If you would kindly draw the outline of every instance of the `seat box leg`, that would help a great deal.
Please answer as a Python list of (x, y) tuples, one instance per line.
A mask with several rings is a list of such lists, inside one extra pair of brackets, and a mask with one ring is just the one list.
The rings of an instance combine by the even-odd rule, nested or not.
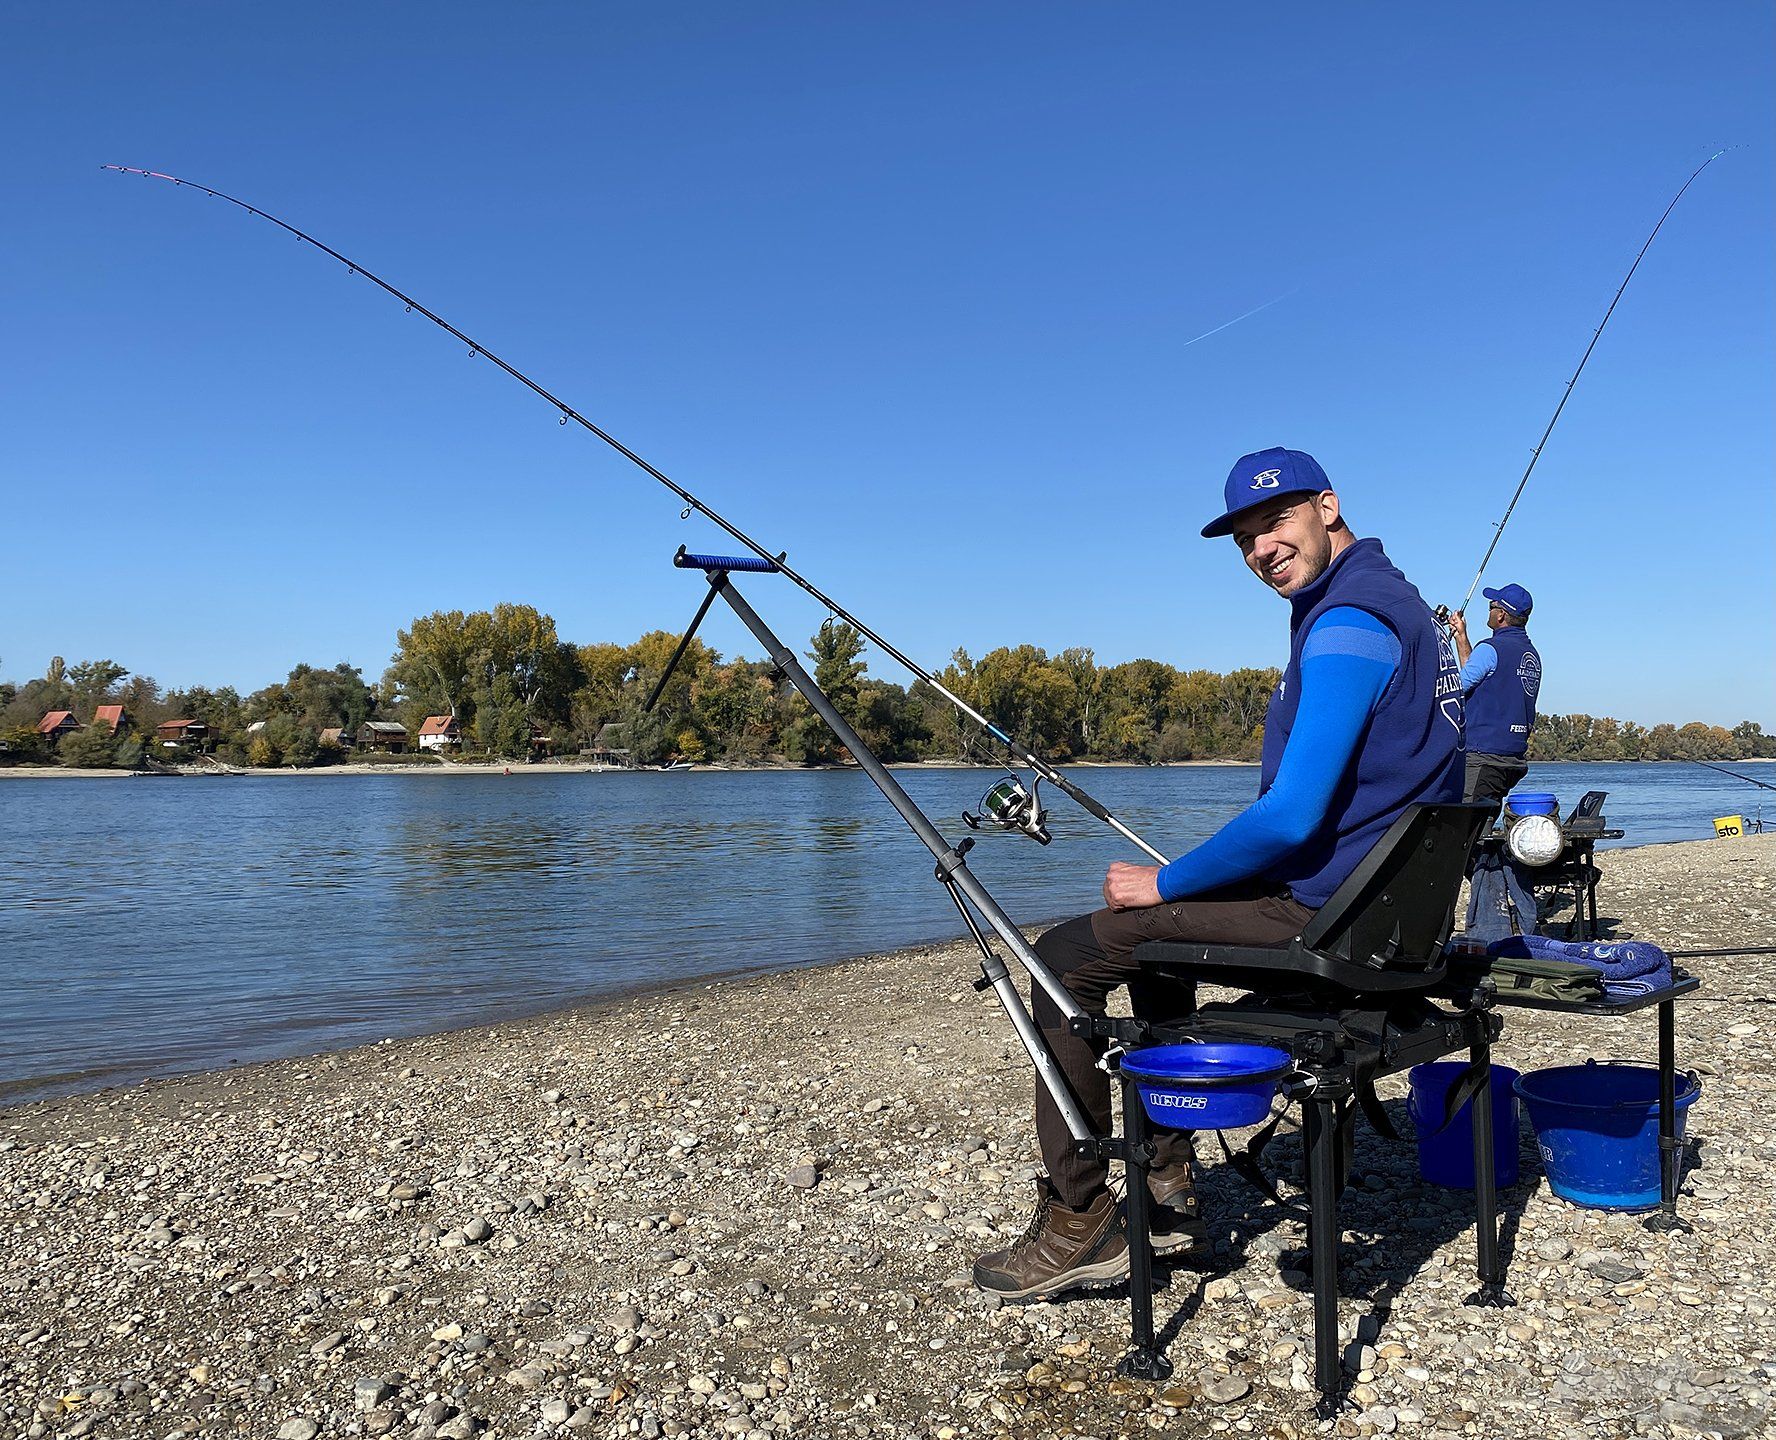
[(1468, 1305), (1487, 1307), (1506, 1307), (1516, 1303), (1504, 1288), (1503, 1269), (1500, 1256), (1495, 1157), (1495, 1129), (1489, 1041), (1482, 1039), (1470, 1047), (1470, 1062), (1480, 1070), (1480, 1084), (1470, 1104), (1475, 1182), (1477, 1265), (1480, 1288), (1465, 1298)]
[(1339, 1261), (1338, 1186), (1336, 1168), (1338, 1140), (1335, 1101), (1312, 1096), (1303, 1102), (1310, 1214), (1309, 1223), (1314, 1326), (1315, 1384), (1320, 1393), (1319, 1410), (1324, 1417), (1336, 1414), (1342, 1387), (1338, 1325)]
[(1131, 1349), (1118, 1366), (1120, 1374), (1133, 1378), (1162, 1381), (1173, 1373), (1173, 1367), (1156, 1346), (1153, 1322), (1153, 1270), (1150, 1231), (1151, 1196), (1148, 1187), (1148, 1175), (1153, 1154), (1150, 1123), (1134, 1082), (1127, 1076), (1122, 1077), (1125, 1150), (1126, 1205), (1125, 1219), (1129, 1259), (1129, 1286), (1131, 1317)]

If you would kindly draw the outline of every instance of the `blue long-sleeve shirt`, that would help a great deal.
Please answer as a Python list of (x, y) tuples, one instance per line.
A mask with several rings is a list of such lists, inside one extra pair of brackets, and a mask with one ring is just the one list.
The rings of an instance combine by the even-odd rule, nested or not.
[(1263, 875), (1288, 854), (1308, 841), (1328, 820), (1332, 796), (1354, 758), (1371, 716), (1400, 665), (1402, 650), (1397, 636), (1375, 616), (1351, 606), (1338, 606), (1323, 613), (1308, 634), (1302, 648), (1300, 704), (1273, 785), (1259, 800), (1231, 820), (1209, 839), (1159, 870), (1158, 885), (1162, 901), (1175, 901)]
[(1464, 696), (1472, 692), (1479, 683), (1496, 670), (1499, 660), (1497, 648), (1488, 640), (1482, 640), (1472, 647), (1469, 658), (1461, 667), (1460, 680)]

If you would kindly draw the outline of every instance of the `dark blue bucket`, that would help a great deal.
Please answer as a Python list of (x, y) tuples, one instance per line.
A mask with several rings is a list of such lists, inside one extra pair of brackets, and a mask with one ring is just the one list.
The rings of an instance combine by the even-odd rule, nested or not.
[[(1582, 1065), (1554, 1067), (1530, 1072), (1519, 1079), (1515, 1088), (1526, 1104), (1552, 1191), (1559, 1197), (1585, 1207), (1612, 1210), (1646, 1210), (1661, 1203), (1659, 1138), (1659, 1074), (1655, 1067), (1590, 1061)], [(1700, 1079), (1688, 1071), (1675, 1077), (1675, 1135), (1682, 1141), (1688, 1109), (1700, 1095)]]
[[(1417, 1065), (1409, 1071), (1409, 1113), (1416, 1131), (1420, 1174), (1426, 1183), (1452, 1188), (1473, 1189), (1476, 1183), (1473, 1149), (1472, 1098), (1463, 1104), (1446, 1127), (1444, 1121), (1447, 1092), (1467, 1067), (1466, 1062), (1439, 1061)], [(1508, 1066), (1491, 1065), (1491, 1082), (1495, 1182), (1500, 1189), (1516, 1184), (1519, 1177), (1518, 1109), (1513, 1087), (1520, 1073)]]
[(1554, 793), (1545, 792), (1514, 791), (1507, 796), (1504, 803), (1506, 809), (1516, 816), (1543, 815), (1556, 815), (1558, 811), (1558, 798)]
[(1120, 1061), (1122, 1071), (1134, 1078), (1146, 1112), (1155, 1124), (1174, 1129), (1232, 1129), (1257, 1124), (1266, 1118), (1279, 1081), (1292, 1067), (1288, 1053), (1273, 1047), (1245, 1044), (1190, 1043), (1146, 1048), (1125, 1054)]

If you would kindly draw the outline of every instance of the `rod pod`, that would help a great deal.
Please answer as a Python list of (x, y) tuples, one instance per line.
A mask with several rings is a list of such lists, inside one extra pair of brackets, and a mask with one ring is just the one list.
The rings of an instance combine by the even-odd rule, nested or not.
[(764, 570), (757, 563), (741, 566), (737, 557), (687, 556), (681, 551), (674, 561), (681, 568), (704, 568), (712, 595), (719, 595), (764, 647), (770, 659), (808, 701), (936, 860), (936, 877), (946, 887), (982, 951), (982, 981), (976, 987), (993, 989), (1044, 1087), (1048, 1090), (1076, 1144), (1095, 1145), (1097, 1138), (1002, 961), (992, 949), (962, 901), (963, 896), (985, 920), (1075, 1029), (1089, 1026), (1089, 1019), (1071, 994), (1027, 942), (1019, 928), (965, 863), (968, 840), (960, 848), (950, 844), (838, 711), (793, 654), (731, 584), (725, 562), (734, 557), (736, 568)]

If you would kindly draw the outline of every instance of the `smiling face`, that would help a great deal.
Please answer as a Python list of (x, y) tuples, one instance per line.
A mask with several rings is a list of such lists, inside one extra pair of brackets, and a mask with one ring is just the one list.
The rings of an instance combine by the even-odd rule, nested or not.
[(1338, 499), (1333, 491), (1287, 495), (1239, 515), (1231, 531), (1251, 571), (1283, 597), (1290, 597), (1319, 578), (1335, 556), (1353, 541), (1341, 517)]

